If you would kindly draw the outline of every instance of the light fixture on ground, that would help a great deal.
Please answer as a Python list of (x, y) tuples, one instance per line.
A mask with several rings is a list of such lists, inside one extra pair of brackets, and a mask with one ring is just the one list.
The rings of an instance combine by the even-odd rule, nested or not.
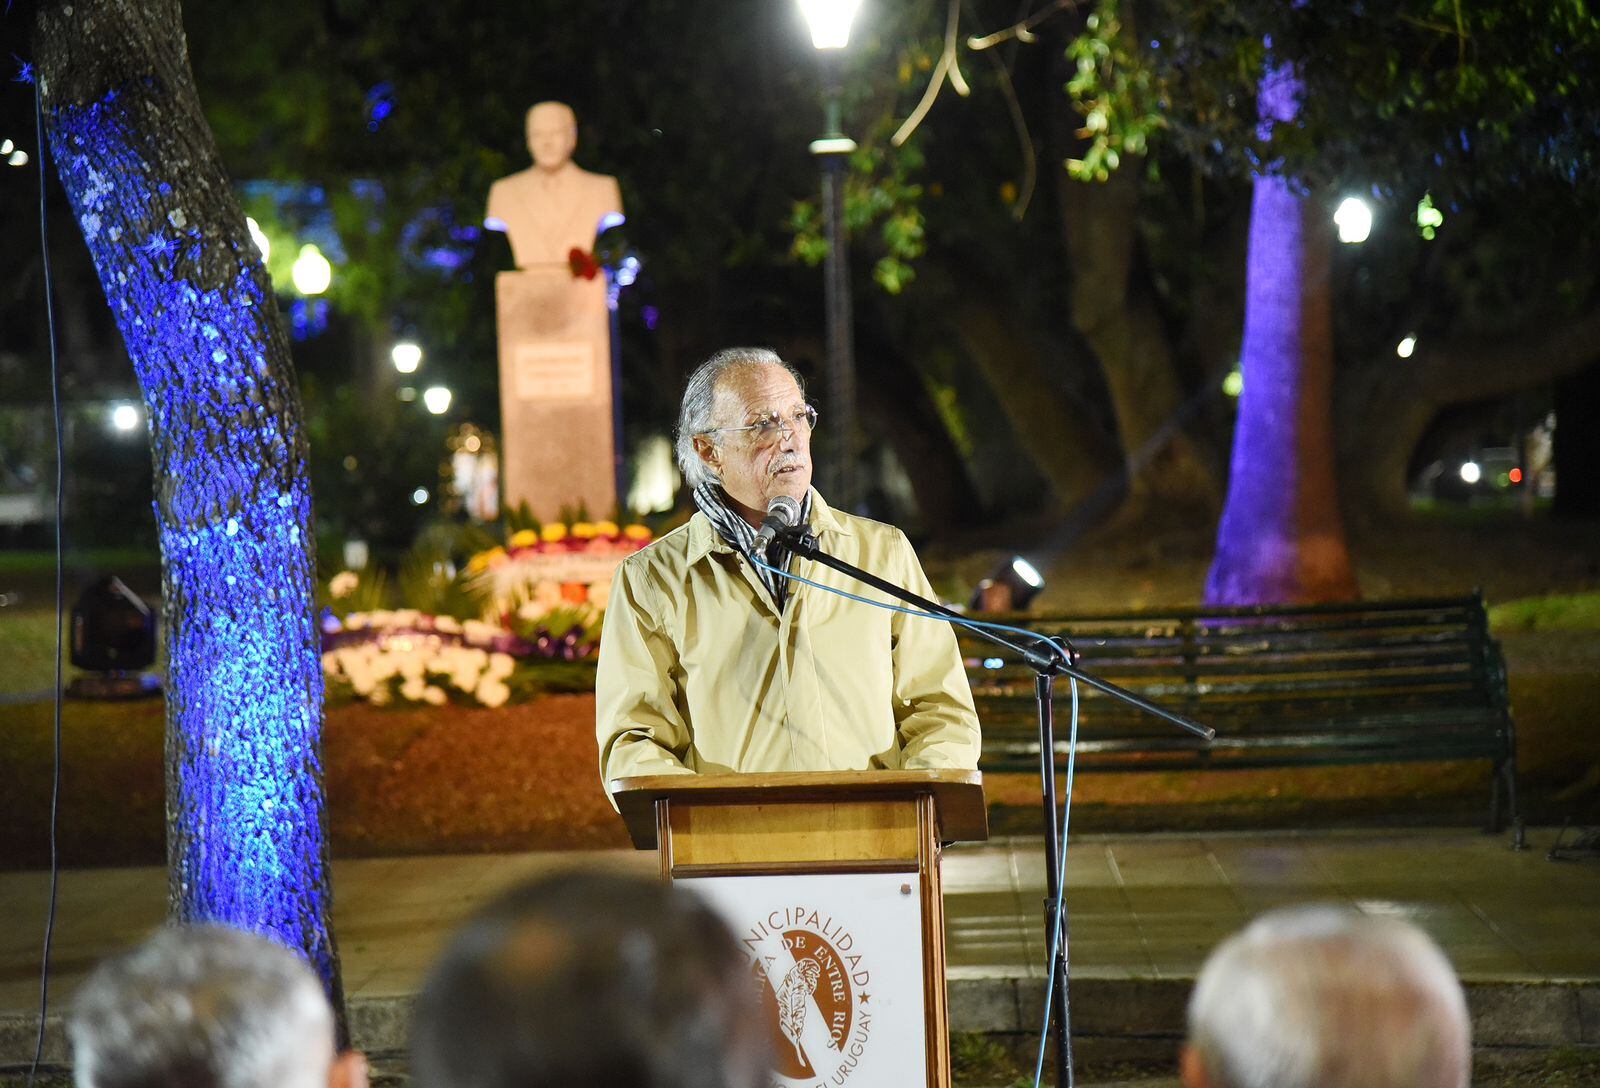
[(140, 413), (137, 407), (130, 404), (119, 404), (112, 410), (111, 421), (114, 428), (119, 431), (124, 432), (133, 430), (138, 424), (140, 420)]
[(411, 374), (416, 372), (423, 357), (423, 352), (419, 345), (411, 341), (399, 341), (391, 349), (391, 360), (396, 371), (402, 374)]
[(1396, 353), (1399, 358), (1406, 359), (1411, 357), (1415, 351), (1416, 343), (1416, 337), (1408, 335), (1397, 344)]
[(848, 157), (857, 144), (842, 132), (840, 52), (846, 47), (859, 0), (799, 0), (821, 65), (825, 103), (825, 133), (809, 147), (819, 161), (828, 250), (824, 268), (827, 339), (827, 415), (838, 441), (829, 462), (829, 498), (843, 510), (855, 508), (855, 370), (853, 352), (847, 233), (844, 221), (844, 184)]
[(1357, 197), (1347, 197), (1339, 205), (1334, 215), (1334, 221), (1337, 227), (1339, 241), (1348, 244), (1358, 244), (1366, 241), (1370, 235), (1373, 223), (1373, 214), (1369, 205), (1363, 200)]
[(1013, 556), (1002, 561), (987, 578), (980, 581), (969, 604), (970, 608), (986, 612), (1008, 612), (1025, 610), (1042, 589), (1045, 582), (1037, 569), (1022, 556)]
[(142, 671), (155, 661), (156, 619), (150, 608), (117, 577), (103, 577), (87, 588), (74, 606), (71, 615), (71, 663), (88, 674), (76, 678), (68, 685), (68, 694), (80, 698), (119, 699), (156, 695), (161, 687), (156, 677)]
[(270, 258), (271, 246), (269, 239), (257, 221), (252, 217), (247, 217), (246, 222), (248, 231), (260, 254), (262, 261), (265, 262)]
[(296, 291), (305, 296), (312, 296), (324, 293), (331, 284), (331, 265), (315, 244), (307, 244), (302, 247), (291, 269), (292, 281)]
[(426, 504), (430, 496), (428, 489), (424, 487), (419, 487), (414, 490), (411, 497), (414, 504), (420, 506)]
[(446, 387), (440, 386), (431, 386), (423, 391), (422, 398), (426, 409), (432, 414), (441, 415), (448, 411), (452, 400), (452, 391)]
[(1466, 461), (1461, 466), (1459, 472), (1461, 479), (1469, 485), (1478, 483), (1482, 477), (1482, 470), (1480, 465), (1473, 461)]

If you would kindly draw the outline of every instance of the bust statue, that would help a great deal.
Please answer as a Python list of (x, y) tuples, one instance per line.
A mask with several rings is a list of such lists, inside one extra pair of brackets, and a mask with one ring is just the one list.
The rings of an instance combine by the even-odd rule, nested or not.
[(577, 140), (576, 118), (571, 108), (562, 102), (548, 101), (532, 105), (526, 116), (527, 139), (534, 166), (494, 182), (489, 194), (485, 228), (507, 233), (517, 267), (524, 269), (544, 264), (566, 264), (571, 249), (592, 250), (602, 219), (623, 212), (620, 190), (615, 177), (585, 171), (571, 161)]

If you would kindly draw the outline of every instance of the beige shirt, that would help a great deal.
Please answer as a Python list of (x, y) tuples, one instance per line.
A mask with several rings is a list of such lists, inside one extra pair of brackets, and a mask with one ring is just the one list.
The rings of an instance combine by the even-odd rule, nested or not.
[[(596, 683), (597, 732), (602, 780), (646, 774), (976, 767), (980, 735), (972, 697), (950, 624), (879, 609), (796, 582), (782, 614), (748, 562), (721, 539), (704, 515), (696, 513), (688, 523), (622, 562), (613, 581), (604, 625)], [(895, 527), (831, 510), (813, 490), (812, 526), (824, 551), (928, 598), (934, 593), (906, 537)], [(815, 562), (796, 557), (791, 572), (877, 601), (888, 597)]]

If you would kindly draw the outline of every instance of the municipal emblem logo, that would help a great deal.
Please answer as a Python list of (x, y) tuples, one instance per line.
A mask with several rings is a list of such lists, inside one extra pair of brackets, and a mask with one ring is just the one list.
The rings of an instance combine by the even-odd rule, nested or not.
[(750, 928), (743, 940), (773, 1034), (776, 1071), (781, 1077), (808, 1085), (845, 1084), (867, 1050), (872, 1033), (871, 972), (851, 933), (831, 917), (802, 907), (775, 910)]

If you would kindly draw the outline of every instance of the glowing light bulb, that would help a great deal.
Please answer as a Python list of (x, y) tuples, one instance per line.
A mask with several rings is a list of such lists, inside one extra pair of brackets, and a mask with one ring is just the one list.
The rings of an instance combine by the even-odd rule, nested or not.
[(1459, 470), (1460, 478), (1469, 485), (1478, 483), (1482, 477), (1482, 470), (1480, 465), (1473, 461), (1467, 461), (1462, 464)]
[(432, 386), (424, 390), (422, 395), (425, 406), (430, 413), (437, 415), (442, 415), (448, 410), (452, 400), (452, 392), (447, 387), (439, 386)]
[(140, 412), (135, 406), (128, 404), (119, 404), (112, 410), (111, 421), (116, 430), (125, 432), (133, 430), (140, 423)]
[(391, 357), (394, 367), (399, 373), (408, 374), (416, 372), (423, 357), (422, 347), (411, 341), (401, 341), (392, 346)]
[(848, 44), (852, 21), (859, 6), (859, 0), (800, 0), (800, 6), (810, 30), (814, 47), (820, 50), (845, 48)]
[(1408, 335), (1399, 342), (1396, 347), (1396, 353), (1399, 358), (1406, 359), (1412, 357), (1416, 346), (1416, 337)]
[(292, 280), (295, 288), (301, 295), (312, 296), (324, 293), (330, 285), (332, 272), (331, 265), (314, 244), (305, 244), (302, 248), (292, 267)]
[(420, 506), (426, 504), (430, 496), (428, 489), (424, 487), (419, 487), (414, 490), (411, 497), (414, 504)]
[(1370, 206), (1358, 197), (1348, 197), (1339, 204), (1334, 216), (1334, 221), (1338, 229), (1338, 237), (1341, 242), (1348, 244), (1358, 244), (1367, 240), (1370, 235), (1373, 223), (1373, 215)]
[(1236, 399), (1242, 393), (1243, 381), (1242, 371), (1236, 367), (1223, 379), (1222, 388), (1225, 395)]

